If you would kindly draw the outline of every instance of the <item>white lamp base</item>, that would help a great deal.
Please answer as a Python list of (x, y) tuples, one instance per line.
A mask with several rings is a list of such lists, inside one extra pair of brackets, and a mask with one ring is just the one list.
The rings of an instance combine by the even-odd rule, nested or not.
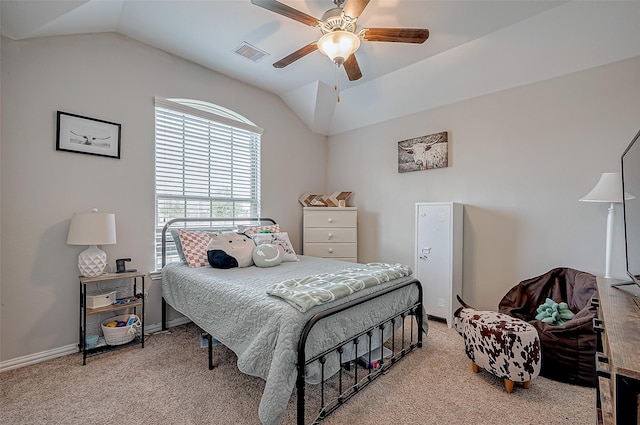
[(102, 275), (107, 263), (107, 258), (106, 253), (95, 245), (93, 245), (81, 253), (78, 258), (78, 268), (82, 276), (89, 277), (94, 277)]
[(613, 235), (614, 209), (614, 204), (613, 201), (608, 209), (606, 239), (605, 267), (605, 278), (611, 278), (611, 255)]

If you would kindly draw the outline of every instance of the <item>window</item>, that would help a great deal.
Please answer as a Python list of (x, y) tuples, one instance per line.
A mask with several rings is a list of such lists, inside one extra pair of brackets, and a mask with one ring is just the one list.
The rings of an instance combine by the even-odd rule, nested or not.
[[(155, 99), (155, 169), (156, 191), (156, 268), (161, 269), (161, 235), (163, 226), (169, 219), (184, 217), (258, 217), (260, 213), (260, 138), (262, 130), (250, 121), (234, 112), (210, 103), (187, 99)], [(177, 260), (177, 252), (168, 252), (167, 261)]]

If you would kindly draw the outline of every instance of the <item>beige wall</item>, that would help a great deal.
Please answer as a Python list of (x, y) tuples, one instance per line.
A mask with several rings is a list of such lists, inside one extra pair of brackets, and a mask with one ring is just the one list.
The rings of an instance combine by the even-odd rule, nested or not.
[[(494, 308), (503, 294), (518, 281), (557, 266), (568, 266), (602, 274), (607, 205), (581, 203), (577, 200), (592, 188), (601, 172), (618, 171), (620, 154), (640, 127), (640, 58), (634, 59), (482, 97), (331, 137), (327, 146), (324, 137), (310, 133), (278, 97), (116, 34), (48, 38), (17, 42), (2, 38), (0, 181), (0, 362), (77, 344), (78, 303), (76, 257), (83, 248), (65, 244), (70, 214), (94, 207), (116, 213), (118, 244), (104, 247), (110, 260), (132, 256), (131, 266), (146, 271), (153, 270), (153, 179), (153, 96), (194, 98), (216, 103), (240, 113), (263, 128), (263, 214), (276, 218), (290, 233), (296, 249), (300, 248), (301, 210), (296, 198), (303, 192), (354, 191), (350, 202), (359, 207), (359, 261), (397, 261), (413, 265), (414, 202), (451, 200), (465, 204), (464, 297), (480, 308)], [(122, 123), (122, 160), (55, 151), (55, 112), (59, 110)], [(445, 169), (397, 174), (397, 141), (441, 131), (449, 131), (451, 165)], [(614, 275), (623, 276), (621, 212), (618, 208), (614, 244)], [(148, 325), (160, 321), (160, 287), (154, 282), (149, 291)]]
[[(93, 209), (116, 213), (117, 244), (104, 247), (111, 264), (116, 258), (131, 257), (130, 267), (152, 272), (154, 265), (154, 97), (183, 97), (213, 102), (242, 114), (264, 129), (262, 140), (262, 185), (263, 215), (276, 218), (289, 233), (295, 248), (300, 249), (301, 207), (296, 198), (304, 192), (323, 192), (325, 184), (326, 138), (310, 132), (278, 97), (122, 36), (109, 34), (45, 38), (16, 42), (2, 37), (2, 94), (1, 199), (0, 224), (2, 257), (0, 331), (1, 339), (0, 362), (78, 343), (78, 305), (77, 256), (85, 247), (65, 245), (71, 213)], [(121, 160), (55, 151), (56, 114), (58, 110), (122, 124)], [(160, 286), (154, 282), (149, 289), (147, 324), (160, 323)]]
[[(577, 202), (596, 184), (601, 172), (619, 171), (620, 156), (640, 127), (640, 57), (523, 87), (484, 96), (335, 136), (329, 139), (328, 190), (353, 190), (352, 203), (359, 207), (359, 261), (395, 261), (414, 265), (414, 202), (453, 201), (465, 204), (464, 229), (463, 291), (465, 300), (480, 308), (494, 309), (506, 291), (521, 280), (541, 274), (554, 267), (566, 266), (600, 274), (604, 272), (606, 218), (608, 205)], [(397, 169), (397, 141), (443, 131), (449, 132), (449, 168), (398, 174)], [(614, 276), (625, 277), (621, 205), (616, 211), (612, 271)]]

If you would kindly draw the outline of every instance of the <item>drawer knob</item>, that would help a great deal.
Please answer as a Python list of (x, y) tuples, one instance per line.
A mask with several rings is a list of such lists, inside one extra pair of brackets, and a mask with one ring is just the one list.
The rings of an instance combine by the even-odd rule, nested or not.
[(333, 253), (334, 249), (333, 251), (333, 248), (329, 248), (328, 251), (329, 253)]
[(333, 218), (328, 218), (328, 222), (331, 223), (333, 223)]
[(328, 238), (329, 240), (332, 239), (333, 235), (332, 233), (328, 233)]

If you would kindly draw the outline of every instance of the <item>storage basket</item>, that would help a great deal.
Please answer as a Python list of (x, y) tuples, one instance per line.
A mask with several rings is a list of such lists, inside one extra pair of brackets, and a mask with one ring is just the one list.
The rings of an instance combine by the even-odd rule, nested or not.
[[(131, 341), (135, 338), (138, 329), (141, 325), (139, 317), (133, 314), (126, 314), (109, 318), (101, 322), (101, 325), (106, 345), (120, 345), (125, 344)], [(122, 321), (128, 324), (129, 318), (135, 318), (133, 324), (120, 327), (110, 327), (106, 326), (107, 323), (115, 321)]]

